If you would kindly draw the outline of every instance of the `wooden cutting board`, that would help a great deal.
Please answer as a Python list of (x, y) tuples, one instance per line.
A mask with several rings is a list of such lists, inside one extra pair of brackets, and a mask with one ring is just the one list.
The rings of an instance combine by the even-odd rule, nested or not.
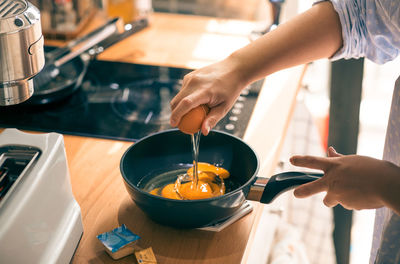
[[(71, 178), (71, 182), (74, 195), (81, 208), (84, 230), (83, 236), (73, 259), (72, 263), (116, 263), (107, 255), (102, 244), (95, 238), (99, 234), (111, 230), (123, 224), (141, 237), (140, 243), (141, 247), (152, 247), (159, 263), (189, 264), (196, 263), (240, 263), (249, 238), (249, 235), (259, 207), (258, 203), (252, 202), (255, 209), (251, 213), (219, 232), (202, 231), (193, 229), (183, 230), (169, 227), (158, 224), (149, 219), (134, 203), (130, 198), (125, 188), (119, 168), (120, 159), (125, 151), (132, 143), (64, 135), (64, 138)], [(117, 263), (135, 263), (132, 255), (119, 260)]]

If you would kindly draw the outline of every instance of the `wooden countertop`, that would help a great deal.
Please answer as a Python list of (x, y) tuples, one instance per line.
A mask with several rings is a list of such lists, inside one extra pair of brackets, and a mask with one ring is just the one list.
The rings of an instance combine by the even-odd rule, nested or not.
[[(73, 193), (81, 208), (84, 232), (73, 259), (71, 263), (135, 263), (132, 255), (116, 261), (112, 260), (106, 253), (101, 243), (97, 240), (96, 236), (123, 224), (140, 236), (142, 246), (152, 246), (159, 263), (191, 263), (243, 263), (258, 258), (254, 246), (261, 237), (258, 223), (265, 213), (265, 206), (253, 201), (254, 211), (218, 233), (195, 230), (180, 230), (160, 225), (147, 218), (134, 204), (125, 189), (119, 166), (121, 156), (132, 143), (119, 141), (64, 135), (64, 139)], [(98, 59), (171, 66), (197, 68), (222, 59), (235, 50), (249, 43), (248, 35), (255, 26), (253, 22), (167, 14), (153, 14), (148, 28), (113, 46), (100, 55)], [(266, 101), (257, 103), (245, 140), (259, 151), (264, 176), (268, 176), (274, 169), (293, 107), (303, 69), (297, 68), (267, 78), (266, 84), (271, 83), (277, 84), (270, 89), (270, 95), (263, 89), (261, 96)], [(277, 122), (273, 127), (263, 131), (258, 130), (257, 127), (268, 122)]]
[(149, 22), (150, 26), (139, 32), (127, 39), (116, 44), (109, 48), (99, 56), (99, 59), (106, 60), (117, 60), (119, 61), (180, 67), (197, 68), (222, 59), (241, 47), (249, 43), (248, 36), (255, 26), (255, 22), (212, 18), (197, 16), (191, 16), (163, 13), (155, 13), (150, 17)]

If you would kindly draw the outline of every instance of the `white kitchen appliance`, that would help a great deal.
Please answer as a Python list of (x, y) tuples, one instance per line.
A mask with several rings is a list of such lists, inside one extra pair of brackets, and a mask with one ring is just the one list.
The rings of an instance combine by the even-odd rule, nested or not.
[(0, 135), (0, 263), (69, 263), (79, 242), (83, 232), (80, 207), (74, 198), (72, 192), (63, 139), (62, 135), (56, 133), (38, 134), (33, 134), (22, 132), (16, 129), (5, 129)]

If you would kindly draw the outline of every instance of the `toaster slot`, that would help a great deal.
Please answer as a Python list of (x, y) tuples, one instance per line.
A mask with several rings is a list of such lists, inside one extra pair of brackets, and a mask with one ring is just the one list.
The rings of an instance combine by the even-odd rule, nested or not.
[(8, 174), (8, 170), (4, 168), (3, 167), (0, 171), (0, 200), (1, 202), (2, 198), (9, 188), (10, 183), (9, 182)]
[(10, 196), (12, 192), (21, 180), (26, 173), (33, 167), (33, 165), (37, 160), (40, 154), (40, 149), (28, 146), (4, 146), (0, 148), (0, 207), (6, 198)]

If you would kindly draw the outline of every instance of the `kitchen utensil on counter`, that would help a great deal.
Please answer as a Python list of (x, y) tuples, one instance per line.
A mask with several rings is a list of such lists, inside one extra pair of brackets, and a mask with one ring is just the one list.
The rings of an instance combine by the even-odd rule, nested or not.
[(120, 169), (127, 190), (133, 201), (154, 221), (167, 225), (186, 228), (192, 228), (206, 226), (231, 216), (239, 209), (249, 196), (251, 188), (257, 195), (251, 196), (263, 203), (270, 203), (280, 194), (296, 186), (319, 179), (324, 174), (291, 171), (278, 174), (266, 179), (257, 177), (259, 162), (256, 154), (249, 145), (240, 139), (228, 133), (216, 131), (211, 131), (208, 136), (202, 137), (199, 149), (199, 161), (218, 165), (228, 170), (232, 176), (225, 180), (226, 194), (216, 197), (200, 200), (175, 200), (153, 195), (143, 188), (150, 179), (166, 172), (182, 169), (192, 165), (192, 157), (190, 139), (177, 129), (172, 129), (153, 134), (142, 139), (135, 143), (126, 151), (121, 160)]
[(86, 26), (99, 16), (101, 16), (101, 1), (91, 0), (80, 1), (72, 0), (53, 1), (55, 0), (31, 0), (29, 1), (40, 10), (41, 16), (43, 36), (47, 39), (68, 40), (76, 38)]
[(70, 42), (65, 46), (54, 50), (45, 54), (46, 62), (44, 67), (40, 73), (33, 78), (35, 88), (35, 94), (42, 94), (48, 92), (47, 87), (48, 84), (59, 75), (61, 66), (75, 58), (96, 45), (106, 38), (123, 30), (122, 22), (118, 18), (114, 18), (104, 25), (84, 36)]
[(62, 135), (54, 133), (42, 134), (28, 134), (15, 129), (5, 129), (0, 135), (0, 263), (69, 263), (80, 240), (83, 230), (80, 207), (73, 197)]
[[(34, 93), (30, 99), (23, 103), (17, 106), (19, 107), (30, 106), (43, 105), (47, 104), (56, 103), (68, 97), (74, 93), (81, 85), (90, 63), (91, 57), (85, 53), (77, 57), (66, 63), (60, 67), (56, 77), (50, 80), (46, 85), (40, 86), (35, 85)], [(45, 51), (48, 51), (54, 49), (54, 47), (49, 47), (45, 46)]]
[(32, 78), (42, 69), (45, 63), (44, 59), (43, 42), (40, 19), (40, 13), (38, 9), (28, 2), (23, 0), (0, 0), (0, 105), (11, 105), (20, 103), (31, 97), (34, 90)]
[(58, 48), (50, 47), (45, 47), (45, 51), (46, 63), (44, 68), (38, 75), (33, 78), (35, 89), (34, 93), (31, 99), (26, 102), (30, 105), (38, 105), (56, 102), (69, 96), (79, 88), (86, 73), (90, 60), (102, 52), (107, 48), (119, 41), (145, 28), (148, 24), (147, 19), (140, 19), (124, 26), (119, 18), (114, 18), (102, 26), (88, 34), (75, 40), (70, 41), (67, 45)]

